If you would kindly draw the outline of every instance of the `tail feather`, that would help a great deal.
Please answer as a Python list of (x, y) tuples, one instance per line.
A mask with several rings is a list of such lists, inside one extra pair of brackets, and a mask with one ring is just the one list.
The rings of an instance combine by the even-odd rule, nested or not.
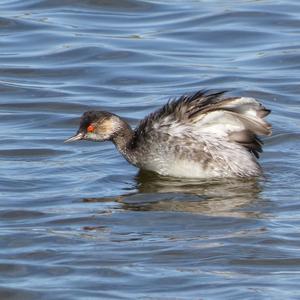
[(229, 139), (242, 145), (255, 155), (258, 159), (259, 157), (259, 153), (262, 153), (262, 149), (263, 143), (255, 134), (248, 130), (242, 130), (244, 131), (235, 132), (231, 132), (233, 133), (229, 134)]
[(262, 143), (256, 135), (271, 135), (272, 129), (271, 125), (263, 119), (265, 117), (271, 112), (253, 98), (240, 97), (242, 98), (232, 98), (224, 99), (216, 104), (209, 107), (202, 111), (195, 117), (194, 122), (197, 123), (199, 131), (210, 133), (228, 138), (230, 141), (238, 143), (244, 146), (247, 150), (251, 152), (258, 158), (260, 153), (262, 152)]

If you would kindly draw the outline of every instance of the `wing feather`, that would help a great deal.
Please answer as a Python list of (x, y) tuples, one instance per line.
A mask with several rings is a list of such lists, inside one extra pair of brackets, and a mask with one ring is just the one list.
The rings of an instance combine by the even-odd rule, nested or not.
[(258, 139), (258, 135), (271, 135), (271, 125), (263, 119), (271, 112), (253, 98), (247, 97), (238, 97), (224, 98), (224, 91), (216, 93), (209, 93), (206, 91), (199, 91), (190, 96), (184, 95), (177, 99), (170, 101), (164, 106), (144, 119), (136, 129), (136, 136), (146, 136), (153, 131), (157, 131), (165, 133), (169, 135), (178, 135), (183, 134), (187, 131), (197, 138), (201, 136), (213, 135), (242, 145), (257, 157), (262, 150), (262, 142)]

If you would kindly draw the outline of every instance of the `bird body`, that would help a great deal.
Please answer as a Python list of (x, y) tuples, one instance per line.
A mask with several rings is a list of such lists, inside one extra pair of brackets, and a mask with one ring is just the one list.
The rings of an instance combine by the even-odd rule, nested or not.
[(123, 119), (116, 115), (108, 112), (94, 111), (84, 113), (81, 119), (79, 129), (76, 135), (66, 141), (73, 141), (83, 139), (97, 141), (111, 140), (127, 161), (139, 168), (152, 171), (162, 175), (178, 177), (194, 178), (243, 177), (260, 176), (262, 172), (256, 159), (262, 151), (262, 143), (257, 135), (271, 135), (271, 126), (263, 118), (271, 112), (253, 98), (241, 97), (223, 98), (224, 92), (210, 93), (200, 91), (189, 96), (185, 95), (177, 99), (169, 101), (166, 105), (144, 118), (134, 131)]

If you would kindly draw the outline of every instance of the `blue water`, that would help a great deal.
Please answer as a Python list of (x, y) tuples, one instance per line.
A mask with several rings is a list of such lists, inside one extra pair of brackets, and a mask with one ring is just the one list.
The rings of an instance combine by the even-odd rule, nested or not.
[[(295, 0), (279, 1), (207, 1), (61, 0), (1, 0), (0, 5), (0, 234), (0, 299), (152, 299), (167, 300), (198, 299), (300, 299), (300, 203), (299, 199), (300, 181), (300, 101), (300, 2)], [(273, 136), (264, 139), (264, 153), (260, 160), (266, 176), (261, 180), (215, 180), (192, 182), (176, 179), (168, 179), (140, 172), (124, 160), (111, 144), (84, 142), (70, 145), (62, 142), (76, 131), (80, 115), (88, 109), (107, 110), (122, 116), (133, 126), (148, 113), (162, 105), (170, 98), (203, 88), (229, 91), (229, 95), (253, 96), (273, 111), (268, 120), (273, 124)]]

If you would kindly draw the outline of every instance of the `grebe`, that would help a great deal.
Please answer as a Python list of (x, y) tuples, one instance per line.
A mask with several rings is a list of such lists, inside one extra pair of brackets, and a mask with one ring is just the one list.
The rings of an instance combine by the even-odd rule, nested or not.
[(169, 176), (191, 178), (234, 177), (249, 177), (262, 175), (262, 171), (256, 159), (262, 151), (262, 142), (257, 135), (271, 135), (271, 125), (262, 119), (271, 112), (253, 98), (245, 97), (237, 97), (223, 98), (225, 92), (211, 93), (199, 91), (191, 95), (184, 95), (177, 99), (172, 100), (156, 111), (145, 117), (133, 131), (129, 125), (124, 119), (112, 113), (104, 111), (88, 111), (81, 116), (78, 133), (64, 142), (71, 142), (80, 140), (101, 141), (112, 141), (128, 162), (139, 168), (152, 171), (162, 175)]

